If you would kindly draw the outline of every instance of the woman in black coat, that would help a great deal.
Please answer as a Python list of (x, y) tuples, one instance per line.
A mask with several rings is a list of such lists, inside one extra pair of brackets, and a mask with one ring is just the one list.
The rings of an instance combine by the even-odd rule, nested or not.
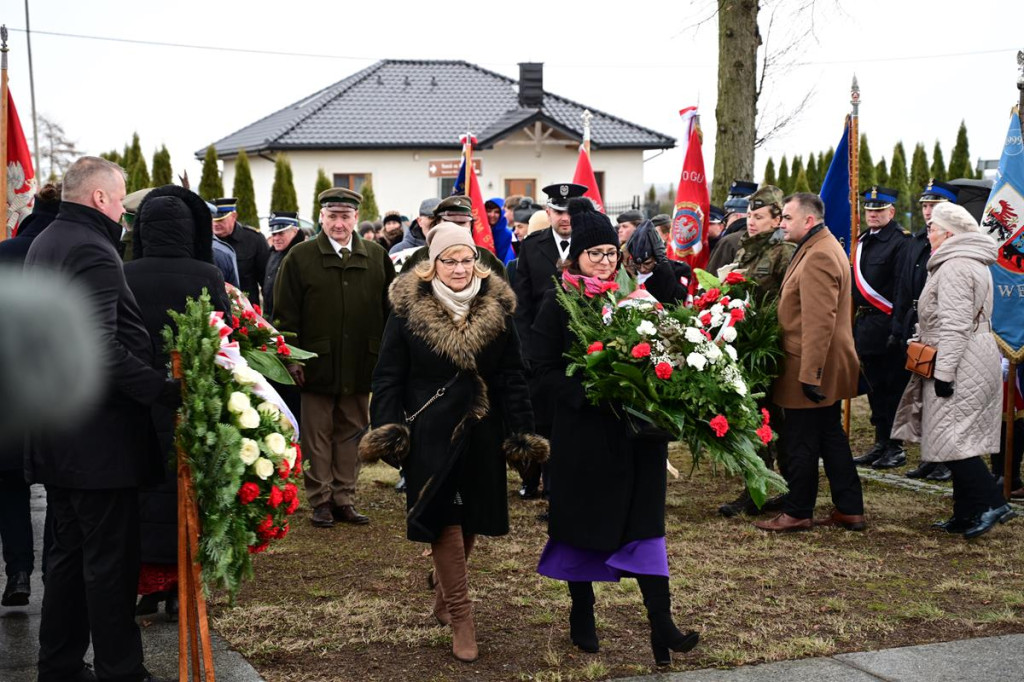
[(431, 543), (436, 585), (434, 616), (453, 627), (453, 655), (462, 661), (474, 661), (478, 654), (467, 586), (466, 562), (476, 534), (499, 536), (508, 533), (506, 460), (545, 459), (547, 454), (547, 441), (533, 434), (534, 421), (518, 338), (512, 321), (516, 297), (505, 281), (480, 265), (469, 229), (444, 221), (428, 233), (429, 258), (396, 279), (389, 291), (393, 312), (387, 323), (372, 383), (371, 422), (374, 427), (362, 440), (359, 451), (366, 462), (381, 459), (404, 470), (407, 487), (407, 535), (410, 540)]
[[(133, 260), (124, 265), (125, 276), (138, 304), (153, 347), (154, 368), (166, 373), (169, 358), (163, 347), (162, 329), (171, 322), (168, 309), (184, 313), (187, 296), (198, 299), (204, 288), (208, 291), (214, 308), (231, 316), (222, 273), (212, 262), (212, 231), (211, 214), (205, 202), (197, 195), (180, 187), (168, 185), (150, 191), (139, 207), (133, 231)], [(140, 491), (141, 549), (142, 569), (139, 582), (140, 602), (137, 613), (154, 613), (160, 601), (166, 601), (166, 611), (173, 619), (177, 610), (177, 483), (173, 463), (174, 411), (158, 405), (152, 408), (151, 414), (165, 464), (164, 483)]]
[[(654, 436), (641, 437), (614, 406), (591, 406), (578, 375), (566, 377), (566, 354), (575, 340), (568, 328), (568, 317), (552, 289), (546, 293), (532, 328), (528, 355), (534, 374), (533, 396), (545, 396), (547, 404), (535, 400), (537, 410), (552, 413), (550, 476), (549, 538), (537, 570), (547, 577), (567, 581), (572, 602), (569, 631), (574, 644), (586, 652), (598, 652), (592, 581), (617, 581), (624, 576), (636, 577), (643, 596), (651, 629), (651, 643), (656, 663), (667, 666), (671, 661), (669, 650), (688, 651), (698, 643), (697, 632), (680, 633), (671, 618), (664, 517), (665, 511), (667, 440)], [(572, 200), (568, 206), (573, 232), (562, 286), (597, 289), (614, 278), (619, 252), (618, 236), (607, 217), (595, 211), (588, 199)], [(594, 305), (602, 305), (602, 299), (595, 297)]]
[(661, 303), (667, 305), (685, 302), (688, 296), (688, 287), (692, 271), (688, 264), (677, 261), (669, 261), (666, 255), (665, 245), (652, 222), (646, 219), (636, 228), (625, 246), (628, 269), (638, 282), (639, 287), (645, 289)]

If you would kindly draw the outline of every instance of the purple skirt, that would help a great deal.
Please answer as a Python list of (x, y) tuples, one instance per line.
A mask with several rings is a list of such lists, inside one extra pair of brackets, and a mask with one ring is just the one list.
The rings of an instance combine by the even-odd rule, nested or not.
[(549, 539), (542, 553), (537, 570), (541, 575), (561, 581), (600, 581), (617, 582), (626, 574), (636, 574), (669, 577), (665, 536), (631, 542), (613, 551), (594, 550), (578, 548), (563, 542)]

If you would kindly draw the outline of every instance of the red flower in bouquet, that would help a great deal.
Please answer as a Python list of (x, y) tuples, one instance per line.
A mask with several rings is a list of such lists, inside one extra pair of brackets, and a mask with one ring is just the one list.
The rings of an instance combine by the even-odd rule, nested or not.
[(284, 485), (283, 494), (283, 498), (285, 503), (290, 503), (297, 498), (297, 494), (298, 490), (296, 485), (292, 483), (288, 483)]
[(712, 303), (717, 302), (721, 295), (720, 289), (716, 288), (712, 288), (705, 293), (704, 298), (707, 303)]
[(709, 312), (705, 312), (698, 317), (699, 320), (703, 326), (707, 326), (711, 324), (712, 317)]
[(281, 478), (286, 479), (290, 476), (291, 472), (291, 467), (287, 460), (282, 460), (279, 466), (278, 471)]
[(722, 415), (718, 415), (710, 420), (710, 425), (717, 437), (721, 438), (726, 434), (729, 429), (729, 425), (727, 419)]
[(767, 424), (763, 424), (763, 425), (754, 431), (764, 445), (768, 445), (772, 441), (773, 433), (771, 429)]
[(604, 350), (604, 344), (600, 341), (595, 341), (589, 345), (587, 349), (587, 353), (590, 354)]
[(286, 510), (286, 514), (291, 515), (295, 513), (299, 506), (300, 502), (298, 498), (299, 497), (295, 497), (289, 504)]
[(276, 539), (283, 539), (289, 533), (290, 527), (287, 522), (280, 527), (276, 529), (275, 536)]
[(276, 508), (283, 502), (283, 491), (277, 486), (272, 484), (267, 504), (271, 508)]
[(241, 503), (246, 506), (260, 496), (260, 492), (259, 488), (255, 483), (247, 482), (241, 486), (237, 494)]
[(637, 343), (632, 349), (631, 352), (632, 357), (638, 359), (649, 357), (651, 353), (651, 345), (645, 342)]
[(269, 539), (256, 545), (251, 545), (247, 548), (250, 554), (256, 554), (264, 552), (268, 548), (269, 544)]
[(732, 271), (727, 274), (722, 283), (729, 285), (741, 283), (747, 281), (747, 278), (742, 274), (736, 271)]
[(266, 539), (272, 536), (271, 532), (274, 525), (272, 515), (267, 514), (262, 522), (257, 527), (255, 532), (259, 538)]
[(770, 421), (770, 413), (766, 408), (762, 407), (761, 412), (763, 419), (763, 425), (768, 425)]
[(673, 372), (672, 366), (667, 362), (659, 362), (655, 368), (655, 374), (659, 379), (666, 380), (670, 378)]
[(240, 322), (239, 318), (236, 316), (232, 315), (232, 326), (236, 328), (239, 326)]
[(738, 307), (731, 309), (730, 314), (732, 325), (739, 321), (742, 321), (745, 317), (745, 312), (743, 308)]
[(248, 336), (248, 329), (243, 326), (238, 329), (239, 333), (243, 335)]
[(253, 303), (255, 304), (252, 304), (254, 310), (257, 315), (262, 315), (262, 311), (261, 307), (257, 304)]

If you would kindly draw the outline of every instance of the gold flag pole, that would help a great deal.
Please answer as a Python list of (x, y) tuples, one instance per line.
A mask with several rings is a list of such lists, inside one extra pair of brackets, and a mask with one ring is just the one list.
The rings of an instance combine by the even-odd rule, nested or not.
[[(849, 187), (850, 215), (850, 263), (852, 268), (855, 261), (855, 251), (857, 247), (859, 234), (859, 112), (860, 94), (858, 82), (854, 74), (851, 87), (851, 112), (849, 116), (848, 144), (849, 156), (849, 169), (850, 183)], [(844, 430), (849, 436), (851, 428), (852, 399), (847, 399), (844, 405)], [(851, 305), (851, 315), (855, 315), (855, 310)]]
[(8, 228), (9, 214), (7, 166), (9, 140), (8, 139), (8, 50), (7, 42), (8, 32), (5, 24), (0, 29), (0, 102), (2, 102), (2, 115), (0, 115), (0, 159), (3, 167), (0, 173), (0, 196), (4, 202), (3, 225), (0, 231), (0, 242), (8, 237)]

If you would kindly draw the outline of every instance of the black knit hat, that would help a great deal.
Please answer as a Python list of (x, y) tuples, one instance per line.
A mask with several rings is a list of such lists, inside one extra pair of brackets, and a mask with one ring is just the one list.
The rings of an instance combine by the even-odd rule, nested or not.
[(568, 210), (572, 230), (568, 256), (570, 260), (577, 261), (579, 256), (584, 250), (601, 245), (610, 245), (619, 246), (619, 238), (616, 230), (607, 216), (597, 211), (590, 199), (584, 197), (569, 199)]

